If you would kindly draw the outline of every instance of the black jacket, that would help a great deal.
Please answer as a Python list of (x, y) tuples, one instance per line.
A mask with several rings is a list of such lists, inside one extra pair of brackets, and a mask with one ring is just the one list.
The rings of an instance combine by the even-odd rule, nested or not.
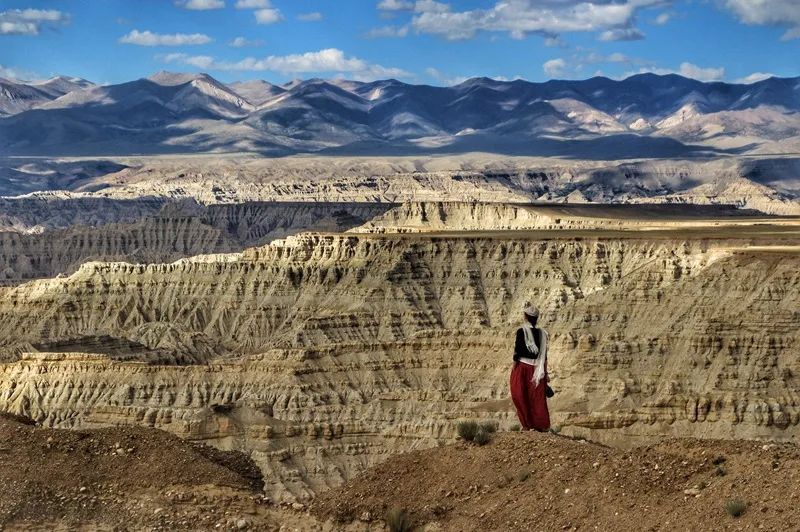
[[(535, 359), (538, 357), (538, 353), (534, 354), (529, 351), (525, 342), (525, 340), (523, 328), (519, 328), (516, 333), (515, 345), (513, 359), (516, 363), (521, 357)], [(541, 346), (541, 330), (537, 328), (534, 328), (534, 340), (537, 346)]]

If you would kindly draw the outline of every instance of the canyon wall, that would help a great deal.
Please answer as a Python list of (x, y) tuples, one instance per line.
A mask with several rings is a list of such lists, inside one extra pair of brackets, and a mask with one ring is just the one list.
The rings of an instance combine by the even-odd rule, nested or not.
[(149, 263), (171, 262), (184, 257), (237, 251), (305, 230), (340, 231), (359, 226), (392, 208), (393, 204), (369, 204), (297, 203), (256, 203), (204, 206), (192, 201), (167, 202), (152, 200), (129, 201), (92, 198), (71, 198), (27, 197), (0, 200), (0, 209), (7, 207), (0, 215), (0, 222), (7, 224), (4, 231), (0, 229), (0, 283), (8, 285), (34, 279), (73, 273), (82, 263), (90, 261)]
[[(516, 420), (506, 394), (512, 339), (522, 305), (530, 299), (543, 308), (543, 326), (550, 331), (554, 418), (564, 432), (624, 445), (667, 435), (794, 440), (800, 429), (800, 262), (795, 235), (767, 225), (758, 232), (734, 230), (696, 234), (681, 229), (624, 233), (598, 230), (586, 235), (513, 232), (446, 234), (300, 234), (238, 253), (207, 255), (166, 264), (86, 263), (70, 276), (0, 289), (1, 409), (28, 415), (49, 426), (75, 427), (138, 422), (225, 447), (249, 450), (268, 476), (266, 492), (276, 499), (306, 499), (398, 451), (434, 445), (452, 438), (454, 421), (468, 417), (498, 418), (506, 427)], [(142, 349), (97, 348), (114, 342)], [(155, 362), (148, 353), (154, 349), (163, 355)]]

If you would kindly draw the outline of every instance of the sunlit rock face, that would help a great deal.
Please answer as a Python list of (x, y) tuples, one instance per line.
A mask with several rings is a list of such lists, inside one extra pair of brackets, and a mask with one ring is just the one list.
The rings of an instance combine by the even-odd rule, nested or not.
[(800, 373), (800, 259), (792, 233), (738, 227), (697, 232), (674, 227), (655, 231), (626, 232), (606, 227), (565, 231), (506, 231), (512, 227), (554, 223), (553, 214), (481, 206), (480, 218), (504, 209), (516, 214), (497, 217), (495, 232), (425, 233), (440, 220), (469, 225), (469, 211), (444, 204), (386, 212), (348, 234), (303, 233), (239, 252), (200, 256), (169, 263), (141, 264), (94, 262), (82, 264), (73, 275), (0, 289), (0, 334), (4, 364), (0, 365), (0, 408), (28, 415), (49, 426), (80, 427), (124, 423), (146, 424), (223, 447), (249, 450), (267, 474), (267, 492), (276, 499), (309, 498), (397, 452), (452, 439), (454, 420), (466, 417), (495, 417), (506, 426), (516, 420), (506, 394), (512, 339), (523, 303), (535, 300), (543, 310), (542, 325), (550, 331), (554, 419), (563, 431), (624, 445), (666, 435), (790, 439), (798, 437)]

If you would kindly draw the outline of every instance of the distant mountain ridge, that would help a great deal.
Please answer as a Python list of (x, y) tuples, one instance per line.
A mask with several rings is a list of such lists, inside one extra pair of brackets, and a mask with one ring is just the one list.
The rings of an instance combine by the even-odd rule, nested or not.
[(28, 110), (76, 90), (80, 90), (94, 86), (94, 84), (84, 79), (61, 76), (57, 76), (45, 81), (34, 83), (27, 83), (0, 78), (0, 116), (14, 114)]
[(800, 153), (800, 78), (771, 78), (752, 84), (706, 83), (675, 75), (639, 74), (620, 81), (599, 77), (579, 81), (556, 80), (540, 83), (473, 78), (451, 88), (408, 84), (393, 79), (370, 82), (311, 79), (276, 85), (260, 80), (225, 84), (208, 75), (161, 72), (153, 76), (117, 85), (99, 86), (74, 78), (59, 77), (37, 85), (0, 80), (0, 153), (8, 155), (118, 155), (140, 153), (221, 152), (252, 151), (273, 155), (311, 152), (361, 154), (386, 154), (479, 151), (534, 155), (558, 155), (593, 158), (670, 157), (698, 153)]

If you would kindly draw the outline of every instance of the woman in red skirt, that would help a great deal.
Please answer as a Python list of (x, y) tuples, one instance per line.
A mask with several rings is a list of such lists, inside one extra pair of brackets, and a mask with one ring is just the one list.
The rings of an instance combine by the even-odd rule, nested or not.
[(547, 431), (550, 427), (550, 420), (547, 399), (552, 393), (548, 385), (547, 360), (548, 335), (545, 330), (537, 327), (539, 312), (537, 308), (529, 304), (524, 309), (525, 324), (516, 332), (514, 355), (514, 363), (510, 378), (511, 397), (516, 408), (522, 429), (527, 430)]

